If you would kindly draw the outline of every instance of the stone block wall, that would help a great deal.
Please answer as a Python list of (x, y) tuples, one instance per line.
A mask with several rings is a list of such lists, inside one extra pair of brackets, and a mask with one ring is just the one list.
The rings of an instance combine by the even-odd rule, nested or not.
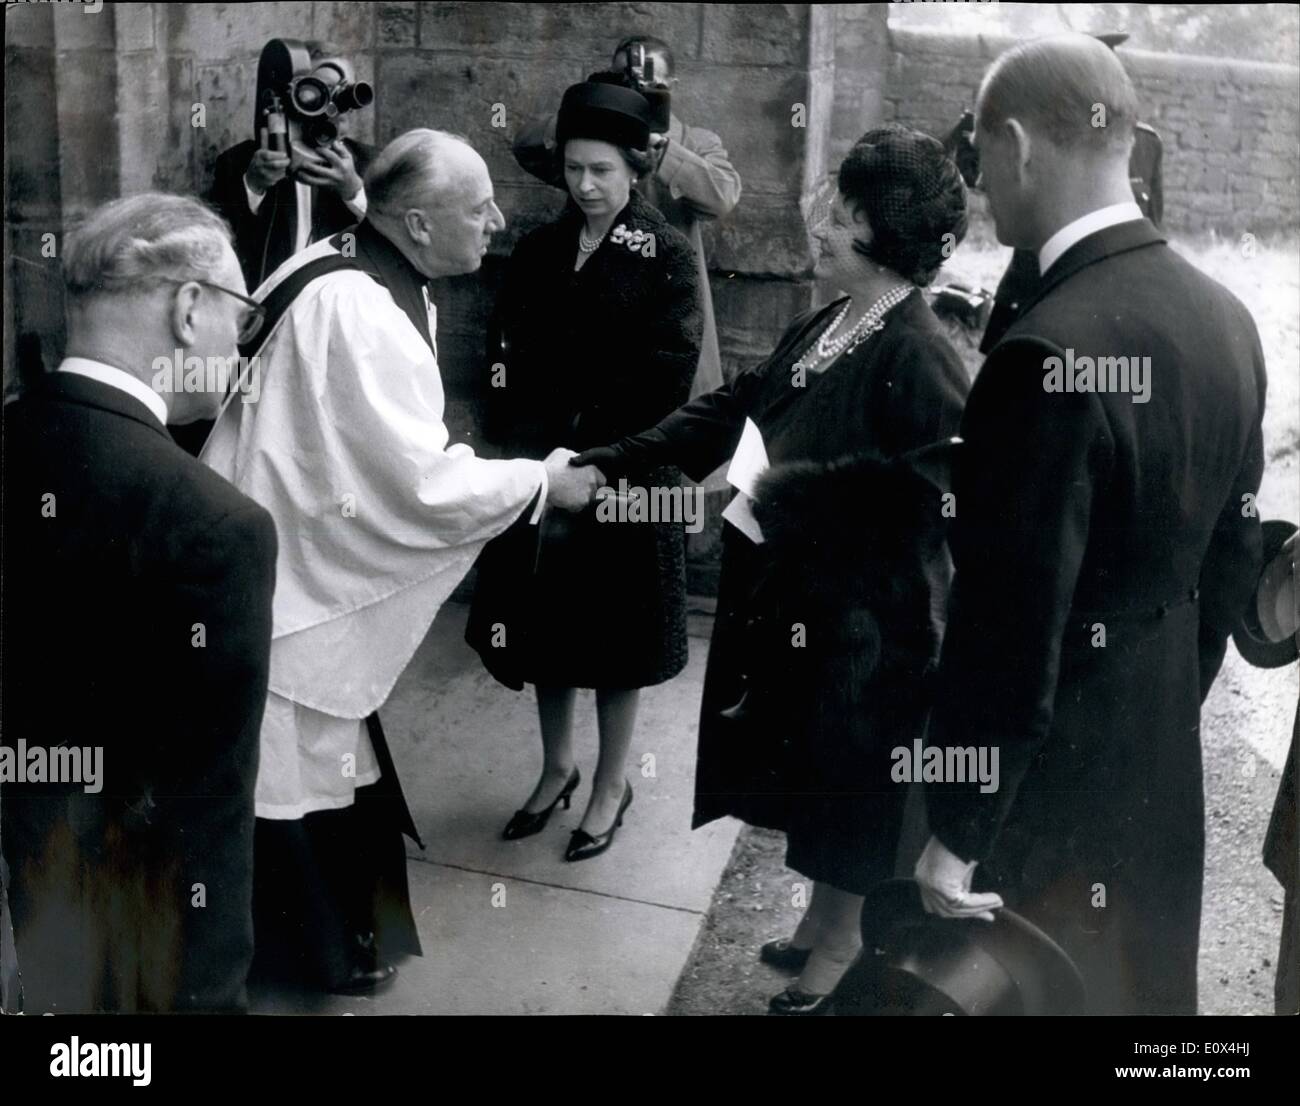
[[(1153, 53), (1121, 47), (1118, 52), (1135, 84), (1143, 118), (1159, 132), (1164, 144), (1165, 223), (1174, 230), (1195, 231), (1213, 228), (1231, 235), (1300, 227), (1300, 70), (1288, 65)], [(1004, 34), (968, 34), (897, 28), (890, 30), (891, 58), (882, 117), (918, 127), (941, 137), (951, 129), (963, 109), (972, 105), (982, 74), (993, 59), (1018, 40)], [(850, 82), (852, 76), (841, 66), (837, 79)]]

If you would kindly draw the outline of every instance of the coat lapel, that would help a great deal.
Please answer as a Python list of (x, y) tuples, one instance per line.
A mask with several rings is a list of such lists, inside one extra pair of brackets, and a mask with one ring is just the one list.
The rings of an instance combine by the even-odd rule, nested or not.
[(1137, 249), (1167, 242), (1165, 238), (1148, 220), (1142, 219), (1107, 227), (1082, 239), (1069, 248), (1050, 268), (1026, 301), (1017, 318), (1021, 318), (1055, 288), (1086, 267), (1114, 256)]
[(171, 436), (143, 403), (119, 389), (95, 380), (73, 373), (56, 371), (43, 377), (37, 387), (50, 398), (97, 408), (136, 421), (171, 442)]

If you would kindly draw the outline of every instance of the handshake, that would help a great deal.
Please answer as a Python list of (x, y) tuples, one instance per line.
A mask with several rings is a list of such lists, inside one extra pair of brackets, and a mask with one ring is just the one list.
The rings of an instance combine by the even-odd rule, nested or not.
[(576, 512), (583, 510), (595, 499), (597, 490), (607, 483), (606, 476), (596, 464), (597, 456), (613, 457), (613, 451), (608, 449), (593, 449), (580, 454), (565, 448), (557, 448), (548, 455), (544, 462), (549, 482), (548, 503), (567, 511)]

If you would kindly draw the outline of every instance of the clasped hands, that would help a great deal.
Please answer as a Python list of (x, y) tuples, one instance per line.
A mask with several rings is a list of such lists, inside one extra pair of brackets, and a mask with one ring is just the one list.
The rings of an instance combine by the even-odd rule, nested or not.
[[(584, 463), (575, 451), (561, 447), (552, 451), (544, 461), (548, 479), (547, 503), (570, 512), (578, 512), (587, 507), (596, 497), (597, 490), (606, 484), (605, 474), (593, 463)], [(572, 464), (571, 459), (578, 459), (579, 464)]]

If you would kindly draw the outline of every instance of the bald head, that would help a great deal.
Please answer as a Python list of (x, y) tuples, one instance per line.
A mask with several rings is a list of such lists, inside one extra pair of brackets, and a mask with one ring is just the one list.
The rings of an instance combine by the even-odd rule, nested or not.
[(403, 134), (386, 145), (367, 170), (364, 182), (368, 205), (368, 219), (428, 278), (469, 272), (478, 269), (492, 233), (504, 228), (504, 220), (494, 201), (493, 189), (486, 163), (462, 136), (430, 129), (416, 129)]
[(1087, 151), (1094, 155), (1128, 155), (1137, 116), (1137, 98), (1131, 81), (1111, 48), (1085, 34), (1061, 34), (1021, 43), (999, 56), (984, 76), (977, 102), (976, 130), (993, 131), (1008, 119), (1017, 119), (1034, 138), (1044, 138), (1061, 149)]
[(1133, 200), (1127, 171), (1137, 113), (1136, 93), (1119, 60), (1107, 46), (1088, 35), (1066, 33), (1021, 43), (999, 56), (989, 68), (979, 91), (973, 140), (979, 153), (984, 189), (1000, 243), (1035, 251), (1059, 229), (1090, 212)]
[(416, 129), (404, 133), (386, 145), (373, 161), (365, 176), (364, 182), (369, 208), (391, 214), (399, 214), (406, 208), (426, 203), (439, 203), (467, 184), (477, 171), (486, 176), (486, 165), (465, 139), (451, 133), (429, 129)]

